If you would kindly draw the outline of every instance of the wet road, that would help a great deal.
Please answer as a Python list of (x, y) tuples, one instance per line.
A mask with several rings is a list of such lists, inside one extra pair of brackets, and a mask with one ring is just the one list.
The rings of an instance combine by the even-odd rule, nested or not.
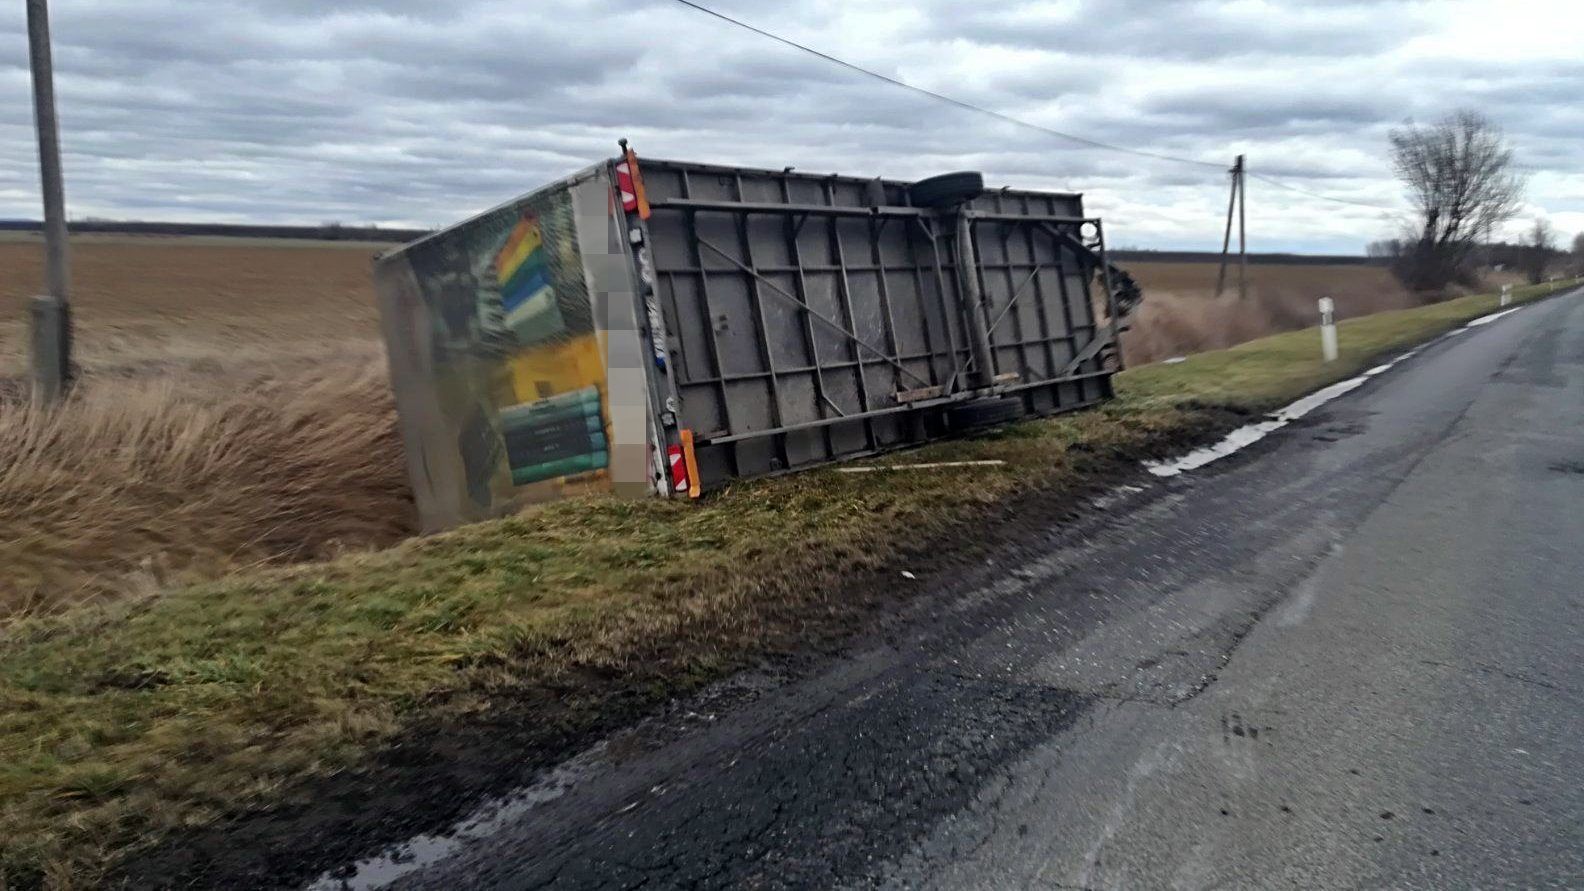
[(1568, 295), (1450, 337), (1237, 457), (1118, 496), (1111, 509), (1028, 545), (968, 580), (919, 580), (949, 588), (953, 607), (793, 683), (747, 677), (719, 704), (707, 700), (588, 758), (453, 855), (406, 874), (398, 887), (793, 887), (1084, 888), (1584, 886), (1584, 298)]

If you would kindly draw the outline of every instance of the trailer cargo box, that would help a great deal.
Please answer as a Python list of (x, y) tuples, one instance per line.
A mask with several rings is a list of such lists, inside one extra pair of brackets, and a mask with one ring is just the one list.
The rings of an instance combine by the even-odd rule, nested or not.
[(1121, 316), (1137, 301), (1137, 288), (1105, 260), (1100, 220), (1084, 217), (1079, 194), (984, 189), (978, 174), (953, 174), (915, 183), (645, 159), (627, 153), (384, 255), (376, 261), (376, 287), (413, 488), (425, 529), (442, 528), (580, 491), (693, 496), (734, 478), (762, 476), (914, 444), (967, 428), (1092, 405), (1110, 396)]

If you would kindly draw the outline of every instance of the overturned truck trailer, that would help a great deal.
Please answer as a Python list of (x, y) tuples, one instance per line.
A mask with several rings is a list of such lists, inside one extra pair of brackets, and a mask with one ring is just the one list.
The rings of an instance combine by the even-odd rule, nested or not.
[(1080, 195), (985, 188), (977, 173), (950, 174), (914, 183), (644, 159), (624, 154), (379, 257), (375, 273), (391, 373), (415, 496), (425, 529), (439, 529), (575, 492), (612, 489), (620, 493), (694, 496), (734, 478), (764, 475), (915, 444), (959, 430), (1091, 405), (1110, 396), (1123, 320), (1140, 296), (1129, 278), (1106, 262), (1100, 220), (1084, 217)]

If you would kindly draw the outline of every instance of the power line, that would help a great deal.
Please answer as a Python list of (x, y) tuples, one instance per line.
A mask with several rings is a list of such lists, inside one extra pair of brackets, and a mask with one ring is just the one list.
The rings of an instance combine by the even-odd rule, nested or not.
[(1390, 212), (1396, 209), (1376, 204), (1331, 196), (1294, 186), (1269, 176), (1250, 171), (1246, 175), (1271, 185), (1314, 198), (1341, 204), (1349, 205)]
[(1056, 130), (962, 100), (920, 87), (844, 60), (747, 23), (690, 0), (675, 0), (680, 4), (775, 41), (861, 74), (960, 108), (996, 118), (1004, 122), (1091, 147), (1138, 156), (1222, 170), (1222, 164), (1115, 145)]
[[(1094, 148), (1154, 159), (1225, 171), (1222, 164), (1116, 145), (1057, 130), (921, 87), (847, 61), (740, 20), (691, 0), (674, 0), (679, 4), (854, 72), (962, 109), (992, 117), (1004, 122)], [(1294, 186), (1266, 175), (1250, 172), (1246, 174), (1272, 185), (1321, 200), (1385, 211), (1394, 210), (1384, 206), (1331, 196)]]

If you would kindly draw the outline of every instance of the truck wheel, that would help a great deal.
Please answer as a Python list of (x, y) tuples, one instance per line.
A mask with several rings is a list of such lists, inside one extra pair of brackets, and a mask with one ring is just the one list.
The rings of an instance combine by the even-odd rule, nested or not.
[(909, 195), (912, 205), (919, 207), (940, 207), (958, 204), (978, 196), (984, 192), (984, 181), (981, 173), (970, 171), (961, 171), (930, 177), (916, 182), (909, 187)]
[(953, 430), (964, 430), (1006, 423), (1020, 419), (1024, 414), (1024, 407), (1021, 399), (1014, 397), (1002, 397), (1002, 398), (977, 400), (950, 407), (947, 412), (948, 423)]

